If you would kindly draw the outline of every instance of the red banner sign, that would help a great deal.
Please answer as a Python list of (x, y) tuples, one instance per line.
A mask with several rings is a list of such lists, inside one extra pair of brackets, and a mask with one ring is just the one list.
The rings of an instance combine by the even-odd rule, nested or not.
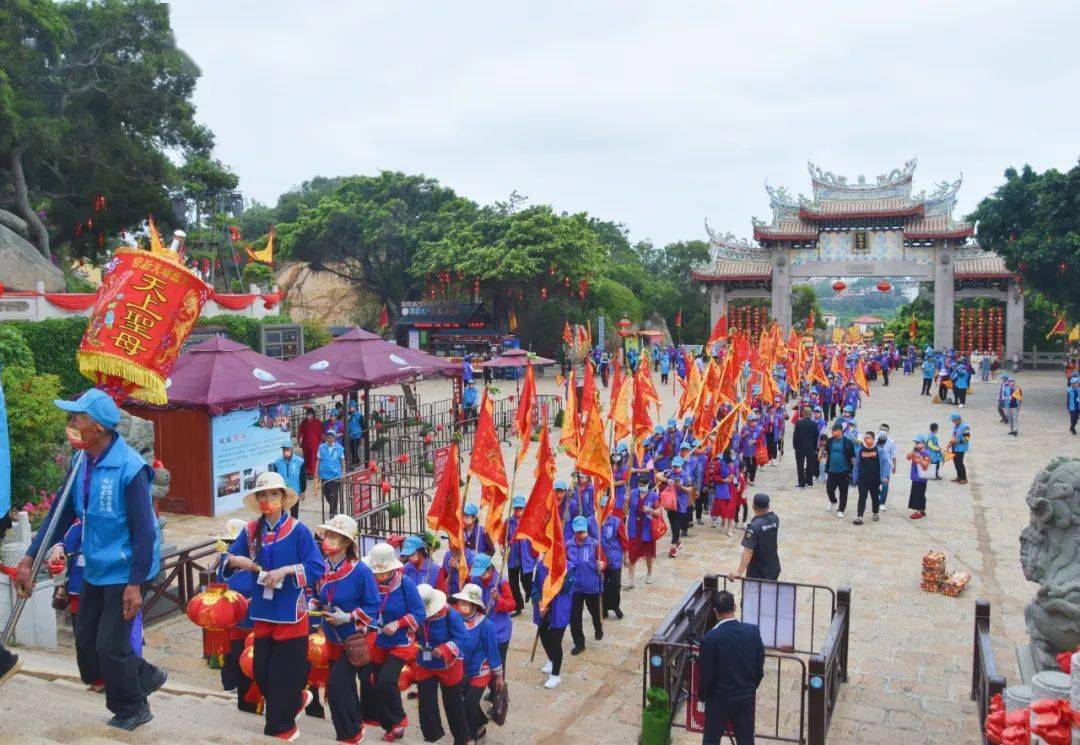
[(450, 455), (451, 449), (450, 445), (435, 449), (433, 456), (433, 468), (434, 482), (438, 484), (444, 469), (445, 469), (447, 460)]
[(701, 698), (700, 683), (700, 669), (699, 658), (700, 648), (696, 645), (691, 648), (687, 674), (689, 682), (689, 694), (686, 704), (685, 724), (687, 731), (696, 733), (704, 732), (706, 715), (704, 703)]
[(351, 474), (347, 482), (348, 496), (351, 502), (354, 517), (362, 514), (370, 510), (372, 506), (372, 498), (371, 487), (372, 471), (365, 470), (357, 473)]
[(116, 399), (134, 395), (149, 403), (163, 405), (167, 403), (165, 382), (211, 291), (199, 277), (169, 257), (133, 248), (120, 248), (104, 268), (102, 284), (77, 355), (80, 372)]

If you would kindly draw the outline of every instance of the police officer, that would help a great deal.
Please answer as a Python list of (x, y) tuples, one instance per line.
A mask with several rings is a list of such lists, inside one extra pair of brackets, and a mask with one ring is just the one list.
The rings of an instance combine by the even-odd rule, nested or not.
[(728, 576), (730, 580), (743, 575), (751, 579), (777, 580), (781, 571), (781, 567), (777, 552), (779, 521), (778, 516), (769, 509), (770, 499), (767, 494), (759, 493), (754, 495), (752, 504), (755, 517), (749, 522), (742, 544), (743, 550), (739, 568)]

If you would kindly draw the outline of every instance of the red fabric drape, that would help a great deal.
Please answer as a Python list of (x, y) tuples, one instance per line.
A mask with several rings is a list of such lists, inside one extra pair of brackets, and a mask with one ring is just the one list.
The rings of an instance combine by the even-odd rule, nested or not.
[(264, 302), (264, 306), (268, 310), (272, 308), (282, 300), (284, 296), (284, 292), (278, 291), (279, 292), (265, 293), (261, 296)]
[(44, 296), (49, 303), (54, 306), (63, 310), (71, 312), (80, 312), (92, 308), (97, 298), (97, 292), (93, 293), (45, 293)]
[(231, 310), (242, 310), (248, 308), (255, 301), (258, 296), (254, 294), (233, 294), (215, 293), (211, 298), (219, 307)]

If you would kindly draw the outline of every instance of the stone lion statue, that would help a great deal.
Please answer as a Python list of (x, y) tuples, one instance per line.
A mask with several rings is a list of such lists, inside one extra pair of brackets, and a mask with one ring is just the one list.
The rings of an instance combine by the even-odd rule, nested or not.
[(1076, 649), (1080, 642), (1080, 459), (1059, 457), (1052, 460), (1036, 477), (1026, 498), (1030, 511), (1030, 523), (1020, 534), (1020, 559), (1025, 578), (1041, 585), (1035, 596), (1025, 609), (1026, 628), (1031, 639), (1035, 663), (1040, 670), (1056, 669), (1055, 655), (1063, 651)]

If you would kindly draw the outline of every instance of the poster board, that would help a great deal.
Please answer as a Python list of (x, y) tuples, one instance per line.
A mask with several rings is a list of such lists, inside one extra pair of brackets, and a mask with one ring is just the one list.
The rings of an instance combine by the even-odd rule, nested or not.
[(433, 473), (434, 483), (439, 484), (442, 474), (446, 466), (447, 461), (450, 455), (451, 446), (445, 446), (436, 449), (433, 454), (432, 463), (433, 461)]
[(213, 514), (217, 515), (241, 507), (243, 498), (253, 487), (257, 476), (269, 470), (269, 465), (281, 456), (281, 447), (291, 441), (288, 404), (277, 404), (256, 409), (239, 410), (211, 417)]
[(782, 583), (758, 582), (749, 579), (743, 581), (742, 594), (742, 622), (758, 625), (763, 644), (767, 648), (782, 650), (790, 650), (794, 648), (795, 636), (795, 619), (796, 589), (794, 585)]

